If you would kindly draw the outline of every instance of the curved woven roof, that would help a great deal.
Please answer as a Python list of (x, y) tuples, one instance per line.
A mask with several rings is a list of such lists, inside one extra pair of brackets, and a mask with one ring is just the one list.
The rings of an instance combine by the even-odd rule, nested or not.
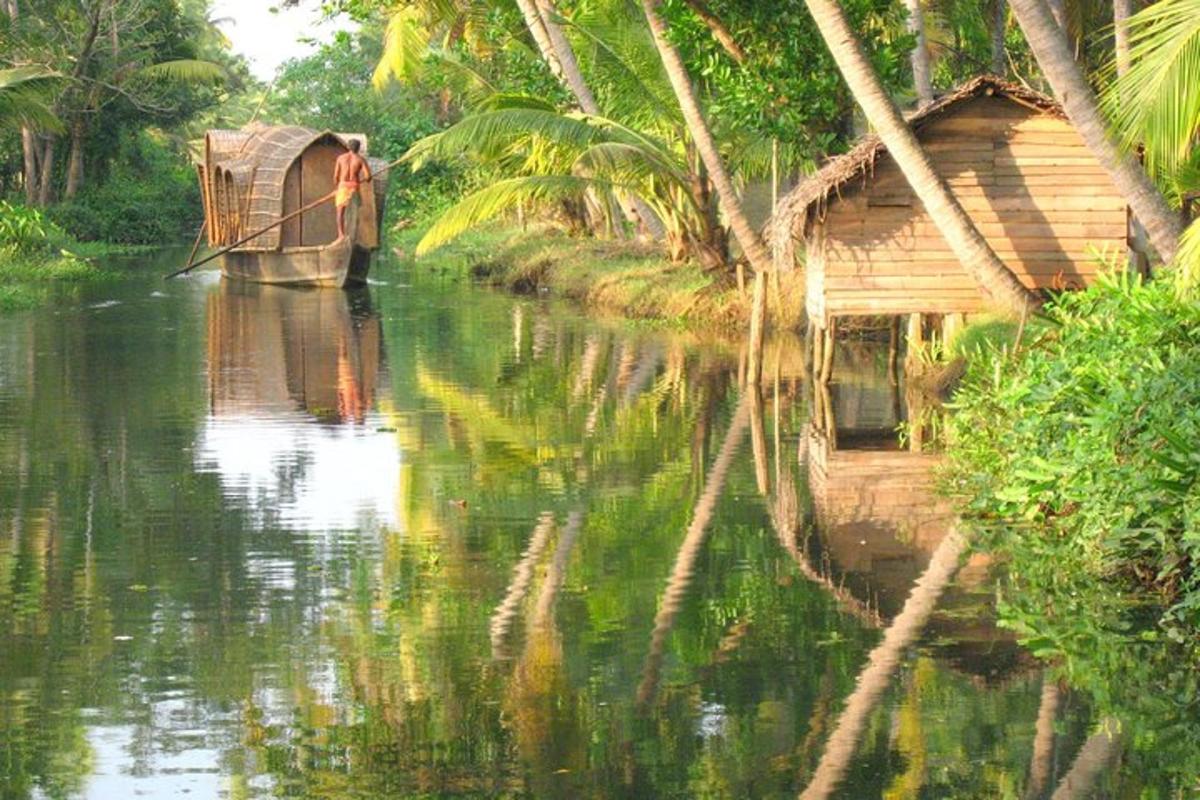
[[(781, 198), (776, 211), (763, 230), (765, 240), (776, 254), (785, 250), (797, 219), (804, 215), (810, 206), (847, 182), (869, 170), (880, 153), (886, 149), (877, 134), (868, 134), (860, 139), (849, 151), (831, 159), (817, 171)], [(908, 117), (909, 124), (915, 132), (958, 104), (985, 95), (1004, 97), (1052, 116), (1066, 118), (1061, 105), (1051, 97), (1023, 86), (989, 75), (977, 77), (919, 109)]]
[[(208, 149), (211, 167), (230, 172), (237, 180), (239, 192), (249, 183), (248, 213), (243, 221), (243, 230), (250, 232), (264, 228), (280, 219), (283, 208), (284, 182), (289, 168), (306, 149), (327, 137), (331, 137), (345, 145), (351, 136), (362, 141), (364, 156), (366, 149), (366, 137), (360, 134), (340, 134), (297, 126), (275, 126), (255, 125), (239, 131), (213, 130), (208, 132)], [(275, 227), (243, 245), (247, 250), (274, 250), (280, 246), (281, 227)]]

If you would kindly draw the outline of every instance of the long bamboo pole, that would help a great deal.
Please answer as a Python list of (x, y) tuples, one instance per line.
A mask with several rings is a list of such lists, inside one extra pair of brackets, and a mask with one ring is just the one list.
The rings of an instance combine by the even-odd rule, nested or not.
[(273, 229), (305, 213), (334, 198), (336, 194), (336, 189), (326, 195), (283, 217), (271, 224), (253, 233), (242, 238), (199, 261), (184, 267), (165, 276), (165, 279), (170, 279), (188, 272), (210, 262), (215, 259)]
[(187, 270), (191, 268), (199, 248), (202, 239), (208, 225), (207, 216), (201, 226), (197, 234), (189, 254)]

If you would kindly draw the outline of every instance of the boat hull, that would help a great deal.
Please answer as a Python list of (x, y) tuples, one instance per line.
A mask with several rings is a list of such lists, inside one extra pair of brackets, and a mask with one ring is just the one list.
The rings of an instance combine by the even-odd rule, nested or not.
[[(265, 284), (325, 287), (341, 287), (365, 283), (370, 265), (371, 252), (356, 242), (354, 237), (349, 236), (328, 244), (312, 246), (284, 247), (278, 250), (234, 250), (222, 256), (221, 264), (222, 274), (229, 279)], [(356, 209), (352, 206), (346, 229), (356, 231)]]

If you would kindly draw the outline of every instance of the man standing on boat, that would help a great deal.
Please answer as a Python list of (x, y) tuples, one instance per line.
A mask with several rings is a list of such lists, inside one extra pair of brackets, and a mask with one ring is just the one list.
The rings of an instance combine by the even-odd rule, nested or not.
[(346, 237), (345, 224), (346, 209), (357, 194), (362, 183), (369, 182), (372, 176), (366, 161), (359, 153), (362, 143), (356, 139), (349, 139), (348, 144), (349, 151), (338, 158), (335, 165), (334, 180), (337, 187), (335, 201), (337, 217), (338, 241)]

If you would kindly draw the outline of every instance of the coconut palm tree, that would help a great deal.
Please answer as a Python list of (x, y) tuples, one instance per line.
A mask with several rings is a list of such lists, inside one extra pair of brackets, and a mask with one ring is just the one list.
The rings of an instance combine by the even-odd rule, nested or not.
[[(1117, 52), (1115, 68), (1119, 78), (1108, 87), (1102, 100), (1125, 147), (1143, 146), (1147, 167), (1171, 197), (1181, 200), (1200, 194), (1200, 147), (1196, 145), (1200, 127), (1200, 83), (1195, 77), (1200, 67), (1200, 0), (1167, 0), (1151, 5), (1128, 20), (1128, 53)], [(1200, 282), (1200, 224), (1193, 223), (1183, 236), (1176, 258), (1180, 288), (1191, 292)]]
[(750, 359), (746, 377), (749, 384), (756, 387), (760, 382), (765, 321), (766, 277), (773, 265), (770, 254), (758, 232), (748, 220), (712, 133), (699, 105), (690, 78), (680, 55), (668, 38), (666, 24), (657, 12), (662, 0), (642, 0), (642, 5), (656, 47), (686, 123), (694, 146), (718, 195), (722, 209), (745, 255), (755, 272), (755, 280), (749, 334)]
[(1138, 220), (1146, 229), (1150, 242), (1163, 260), (1169, 262), (1174, 258), (1183, 228), (1180, 216), (1169, 207), (1164, 197), (1133, 157), (1122, 150), (1110, 132), (1095, 95), (1076, 61), (1062, 29), (1043, 0), (1008, 0), (1042, 71), (1073, 125), (1124, 197)]
[(1020, 282), (996, 255), (936, 170), (892, 100), (886, 93), (871, 64), (863, 52), (837, 0), (805, 0), (809, 9), (854, 97), (955, 255), (982, 290), (994, 303), (1018, 313), (1038, 305), (1037, 297)]
[(661, 0), (643, 0), (642, 5), (657, 49), (697, 151), (718, 194), (722, 208), (743, 251), (755, 271), (764, 274), (770, 270), (772, 263), (768, 251), (759, 235), (747, 218), (710, 128), (701, 111), (692, 84), (680, 55), (668, 38), (665, 23), (658, 13)]
[(933, 101), (933, 93), (930, 58), (926, 40), (924, 19), (920, 0), (904, 0), (908, 13), (907, 25), (909, 32), (916, 37), (910, 59), (913, 73), (914, 85), (918, 100), (918, 106), (923, 106)]

